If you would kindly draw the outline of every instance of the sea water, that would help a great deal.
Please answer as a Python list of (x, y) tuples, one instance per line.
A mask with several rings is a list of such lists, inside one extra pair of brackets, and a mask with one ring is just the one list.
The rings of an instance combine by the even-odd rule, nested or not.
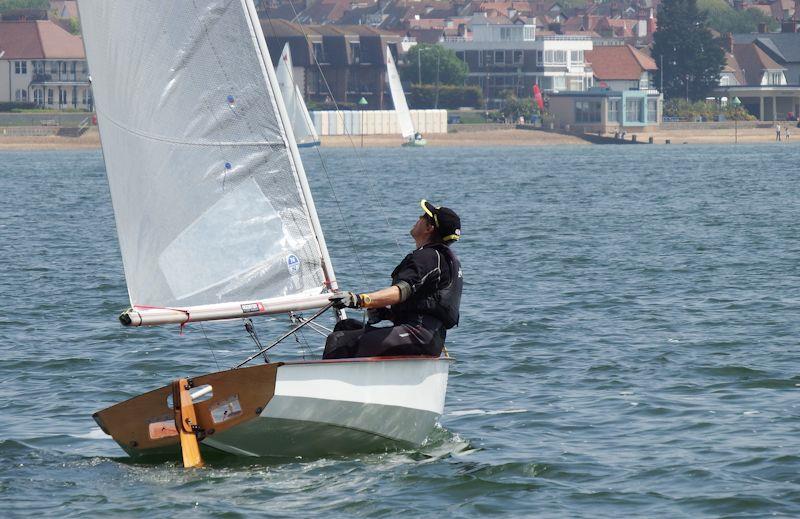
[[(421, 449), (330, 459), (269, 461), (229, 458), (187, 472), (173, 462), (135, 463), (93, 423), (92, 412), (181, 377), (229, 367), (255, 350), (239, 322), (140, 329), (122, 329), (115, 317), (128, 303), (101, 152), (3, 152), (0, 156), (0, 506), (2, 516), (174, 516), (410, 516), (469, 517), (494, 514), (512, 517), (800, 517), (799, 397), (800, 257), (800, 146), (764, 145), (736, 146), (634, 146), (477, 149), (321, 149), (302, 152), (339, 280), (343, 288), (364, 291), (387, 286), (392, 268), (414, 246), (407, 233), (420, 213), (421, 197), (453, 208), (462, 215), (463, 239), (455, 247), (462, 260), (465, 282), (461, 326), (448, 335), (448, 349), (455, 358), (442, 422)], [(319, 356), (323, 337), (308, 329), (275, 349), (273, 360)], [(260, 317), (255, 324), (264, 342), (288, 329), (286, 319)]]

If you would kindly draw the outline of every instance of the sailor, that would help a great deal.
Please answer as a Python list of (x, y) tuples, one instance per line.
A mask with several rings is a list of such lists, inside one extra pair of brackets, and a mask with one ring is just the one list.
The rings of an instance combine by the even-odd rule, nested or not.
[[(391, 274), (392, 285), (372, 293), (341, 292), (330, 297), (336, 308), (367, 308), (367, 324), (359, 319), (346, 319), (339, 322), (327, 339), (323, 359), (382, 356), (422, 355), (438, 357), (442, 352), (447, 330), (459, 323), (459, 309), (463, 282), (460, 262), (449, 246), (461, 236), (459, 216), (450, 208), (436, 206), (423, 199), (420, 203), (423, 213), (410, 231), (417, 248), (403, 259)], [(372, 326), (383, 320), (390, 320), (393, 326)]]

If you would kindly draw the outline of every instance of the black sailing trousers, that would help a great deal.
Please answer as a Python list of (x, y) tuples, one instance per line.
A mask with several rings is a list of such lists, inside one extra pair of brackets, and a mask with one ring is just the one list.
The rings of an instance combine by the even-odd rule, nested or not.
[(332, 359), (362, 357), (419, 355), (439, 357), (443, 348), (445, 331), (441, 321), (431, 316), (421, 315), (414, 321), (389, 327), (375, 327), (368, 325), (357, 319), (346, 319), (338, 322), (326, 341), (323, 359)]

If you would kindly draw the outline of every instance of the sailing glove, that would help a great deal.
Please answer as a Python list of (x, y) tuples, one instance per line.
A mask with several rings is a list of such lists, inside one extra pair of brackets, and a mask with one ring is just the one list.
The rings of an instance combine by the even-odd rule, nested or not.
[(346, 291), (346, 292), (337, 293), (329, 297), (329, 300), (333, 303), (333, 307), (337, 309), (346, 308), (361, 308), (363, 301), (361, 296), (353, 292)]

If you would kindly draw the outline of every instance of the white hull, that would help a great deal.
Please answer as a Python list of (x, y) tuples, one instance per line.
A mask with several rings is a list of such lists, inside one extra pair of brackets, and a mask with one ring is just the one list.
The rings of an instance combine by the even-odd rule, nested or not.
[[(385, 357), (268, 364), (204, 375), (189, 380), (196, 387), (211, 386), (209, 399), (194, 405), (200, 430), (200, 448), (207, 453), (215, 451), (241, 456), (264, 457), (315, 457), (348, 454), (418, 446), (424, 442), (443, 411), (450, 363), (452, 359), (423, 357)], [(167, 403), (170, 385), (144, 394), (94, 414), (98, 424), (132, 456), (172, 457), (181, 452), (175, 425), (169, 420), (171, 409)]]
[(395, 446), (418, 446), (426, 439), (443, 411), (450, 361), (446, 359), (372, 359), (345, 361), (329, 361), (287, 364), (278, 368), (274, 395), (256, 420), (205, 439), (203, 444), (229, 453), (250, 456), (286, 456), (340, 454), (359, 451), (379, 450)]

